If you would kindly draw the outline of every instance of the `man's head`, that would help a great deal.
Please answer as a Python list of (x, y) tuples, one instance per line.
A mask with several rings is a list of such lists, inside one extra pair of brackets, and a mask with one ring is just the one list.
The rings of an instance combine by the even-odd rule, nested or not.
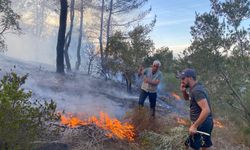
[(160, 61), (159, 60), (155, 60), (153, 63), (152, 67), (152, 71), (153, 73), (157, 72), (157, 71), (161, 65)]
[(187, 68), (185, 69), (181, 72), (180, 77), (182, 79), (186, 77), (190, 77), (194, 79), (195, 81), (196, 79), (196, 74), (195, 70), (190, 68)]
[(179, 76), (179, 78), (180, 78), (183, 85), (185, 85), (186, 89), (187, 88), (193, 85), (193, 83), (197, 82), (196, 81), (196, 74), (195, 70), (190, 68), (187, 68), (183, 70)]

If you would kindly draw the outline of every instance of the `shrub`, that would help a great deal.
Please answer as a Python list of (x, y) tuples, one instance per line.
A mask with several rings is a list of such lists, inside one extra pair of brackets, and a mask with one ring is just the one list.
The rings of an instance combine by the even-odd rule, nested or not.
[(32, 145), (31, 143), (46, 136), (49, 133), (54, 133), (54, 129), (50, 128), (52, 123), (58, 120), (59, 116), (55, 113), (56, 105), (52, 100), (49, 102), (45, 101), (43, 103), (38, 100), (31, 100), (32, 93), (30, 92), (32, 91), (26, 92), (21, 87), (25, 82), (27, 75), (21, 77), (14, 73), (10, 73), (3, 76), (3, 77), (0, 83), (0, 145), (0, 149), (29, 149)]

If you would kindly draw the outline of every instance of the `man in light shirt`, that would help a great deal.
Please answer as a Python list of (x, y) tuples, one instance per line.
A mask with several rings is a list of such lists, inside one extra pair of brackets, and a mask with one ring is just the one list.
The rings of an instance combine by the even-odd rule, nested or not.
[(145, 101), (148, 96), (149, 98), (150, 105), (151, 111), (152, 113), (150, 114), (154, 117), (155, 116), (155, 112), (157, 93), (157, 87), (160, 82), (161, 78), (162, 78), (162, 74), (160, 70), (159, 69), (161, 65), (161, 64), (159, 60), (155, 60), (153, 63), (152, 67), (150, 67), (140, 71), (139, 74), (139, 75), (143, 75), (143, 82), (141, 86), (141, 91), (139, 99), (139, 107), (143, 107)]

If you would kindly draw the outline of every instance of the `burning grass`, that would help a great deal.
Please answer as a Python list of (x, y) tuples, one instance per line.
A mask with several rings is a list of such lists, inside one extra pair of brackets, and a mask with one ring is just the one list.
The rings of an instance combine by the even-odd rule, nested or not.
[(214, 122), (214, 127), (212, 137), (213, 135), (214, 148), (217, 149), (237, 150), (248, 150), (250, 149), (249, 144), (250, 140), (250, 135), (246, 136), (248, 135), (241, 134), (244, 132), (240, 131), (243, 129), (239, 129), (239, 125), (229, 120), (225, 119), (215, 119)]
[[(138, 108), (127, 114), (127, 118), (131, 120), (131, 124), (133, 124), (136, 131), (136, 137), (135, 142), (138, 143), (141, 150), (156, 149), (167, 149), (172, 150), (185, 149), (184, 143), (188, 135), (188, 130), (191, 123), (189, 119), (181, 117), (177, 114), (171, 112), (169, 113), (157, 113), (155, 119), (150, 116), (149, 109), (145, 108), (138, 110)], [(243, 149), (245, 150), (250, 149), (243, 144), (245, 139), (241, 139), (245, 136), (240, 136), (238, 131), (235, 125), (231, 124), (231, 125), (227, 122), (220, 119), (214, 119), (214, 129), (212, 133), (212, 140), (214, 144), (212, 149), (219, 149), (238, 150)]]
[(81, 120), (80, 117), (69, 115), (61, 115), (61, 122), (62, 124), (70, 127), (73, 128), (80, 126), (84, 126), (93, 124), (98, 127), (104, 129), (104, 131), (106, 131), (105, 135), (110, 138), (115, 137), (119, 139), (123, 139), (131, 141), (135, 140), (134, 139), (135, 133), (133, 125), (130, 124), (126, 122), (124, 123), (121, 122), (117, 119), (113, 119), (109, 117), (106, 113), (102, 112), (100, 112), (100, 117), (98, 118), (94, 116), (92, 116), (84, 120)]
[(214, 119), (213, 122), (215, 127), (222, 128), (224, 128), (224, 126), (222, 122), (217, 119)]
[[(69, 119), (75, 123), (70, 123), (70, 121), (64, 122), (64, 125), (67, 125), (67, 129), (64, 134), (64, 141), (74, 150), (83, 149), (88, 150), (98, 149), (102, 150), (106, 149), (113, 150), (128, 150), (126, 149), (135, 150), (162, 149), (185, 149), (184, 141), (185, 141), (188, 135), (188, 129), (190, 125), (190, 121), (188, 119), (178, 116), (178, 114), (170, 113), (157, 112), (155, 119), (150, 114), (150, 110), (145, 107), (141, 109), (136, 108), (131, 111), (127, 113), (122, 122), (125, 122), (133, 127), (133, 140), (129, 140), (129, 138), (122, 138), (116, 135), (111, 131), (107, 127), (107, 122), (113, 122), (110, 124), (116, 124), (114, 120), (119, 120), (115, 119), (107, 118), (107, 116), (103, 114), (103, 117), (92, 119), (95, 117), (91, 117), (84, 121), (80, 119), (73, 118)], [(215, 122), (214, 130), (212, 134), (212, 138), (214, 143), (213, 149), (227, 149), (231, 150), (236, 149), (249, 149), (244, 144), (240, 144), (239, 140), (237, 138), (241, 139), (234, 125), (230, 125), (225, 121), (216, 119)], [(119, 126), (126, 125), (120, 122)], [(108, 135), (113, 134), (113, 137)]]
[(72, 150), (80, 150), (78, 149), (91, 150), (96, 149), (100, 150), (105, 149), (111, 145), (113, 145), (113, 147), (117, 147), (115, 143), (119, 143), (120, 147), (127, 145), (127, 143), (129, 142), (120, 140), (113, 138), (111, 138), (106, 136), (107, 132), (105, 129), (101, 128), (94, 124), (90, 124), (88, 125), (82, 126), (75, 128), (69, 128), (64, 134), (64, 141), (70, 146)]
[(84, 120), (79, 117), (73, 116), (72, 115), (68, 116), (62, 115), (61, 122), (66, 129), (63, 137), (64, 137), (63, 141), (69, 145), (70, 145), (71, 149), (76, 150), (82, 149), (87, 150), (91, 150), (96, 149), (100, 150), (105, 149), (113, 150), (122, 149), (126, 149), (139, 150), (138, 145), (134, 142), (134, 134), (135, 134), (133, 126), (127, 122), (128, 123), (121, 123), (119, 120), (110, 118), (107, 114), (101, 112), (99, 118), (94, 116), (88, 118)]
[[(108, 117), (101, 117), (106, 115), (101, 115), (100, 114), (100, 118), (93, 119), (86, 119), (89, 121), (78, 119), (71, 117), (71, 118), (63, 116), (62, 119), (63, 124), (67, 126), (67, 129), (64, 134), (64, 141), (68, 143), (72, 149), (116, 149), (114, 150), (121, 149), (141, 150), (146, 149), (154, 149), (154, 147), (158, 142), (162, 142), (161, 143), (159, 148), (166, 147), (170, 146), (173, 141), (179, 142), (183, 142), (183, 140), (176, 140), (176, 136), (183, 135), (181, 134), (175, 134), (175, 136), (170, 135), (174, 132), (183, 130), (177, 129), (167, 128), (170, 127), (164, 118), (165, 117), (159, 117), (162, 115), (157, 114), (156, 118), (151, 117), (149, 109), (144, 108), (139, 110), (135, 109), (127, 114), (124, 119), (128, 124), (133, 125), (134, 129), (134, 134), (136, 135), (134, 141), (129, 139), (119, 138), (116, 136), (107, 136), (109, 132), (107, 129), (107, 127), (103, 128), (105, 122), (110, 122), (111, 118), (107, 119), (102, 119)], [(169, 122), (169, 124), (176, 124), (176, 120)], [(92, 121), (95, 120), (95, 123)]]

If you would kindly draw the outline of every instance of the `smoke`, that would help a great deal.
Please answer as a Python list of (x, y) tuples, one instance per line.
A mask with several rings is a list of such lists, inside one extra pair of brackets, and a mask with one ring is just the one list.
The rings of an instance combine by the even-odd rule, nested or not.
[(63, 111), (74, 113), (79, 113), (91, 115), (99, 115), (100, 111), (106, 112), (109, 116), (114, 117), (121, 118), (130, 108), (132, 104), (137, 106), (135, 100), (137, 101), (138, 97), (128, 95), (125, 88), (121, 88), (112, 82), (110, 81), (105, 81), (79, 73), (75, 74), (65, 75), (63, 76), (55, 73), (53, 66), (41, 64), (42, 63), (33, 63), (15, 60), (15, 59), (0, 55), (0, 78), (7, 72), (13, 71), (21, 75), (29, 74), (28, 78), (25, 83), (23, 87), (26, 91), (31, 90), (33, 94), (32, 99), (47, 100), (53, 99), (57, 104), (57, 110), (62, 112)]
[(55, 37), (45, 38), (40, 38), (31, 34), (26, 33), (28, 34), (14, 35), (7, 35), (6, 38), (6, 43), (9, 49), (5, 52), (7, 56), (13, 57), (16, 58), (23, 60), (28, 61), (38, 62), (52, 65), (55, 64), (56, 58), (56, 39)]

